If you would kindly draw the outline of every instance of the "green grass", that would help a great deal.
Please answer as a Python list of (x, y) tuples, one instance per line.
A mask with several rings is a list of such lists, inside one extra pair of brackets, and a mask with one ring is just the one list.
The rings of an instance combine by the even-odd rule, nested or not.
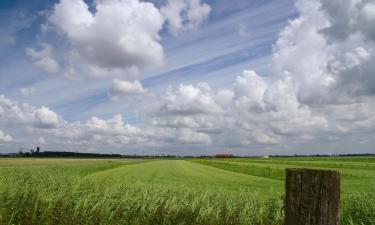
[[(326, 162), (323, 157), (322, 161), (305, 161), (278, 160), (250, 159), (222, 159), (218, 160), (216, 159), (206, 160), (202, 159), (192, 160), (193, 162), (205, 165), (240, 173), (256, 176), (280, 180), (285, 180), (285, 172), (286, 168), (303, 168), (326, 169), (331, 169), (340, 170), (342, 177), (342, 189), (344, 194), (356, 191), (373, 191), (375, 184), (375, 170), (369, 169), (348, 168), (349, 163), (345, 161), (341, 165), (337, 165), (336, 161), (331, 165)], [(363, 163), (363, 168), (367, 167), (367, 163)]]
[(226, 191), (237, 191), (243, 189), (247, 189), (261, 193), (275, 192), (275, 189), (281, 191), (282, 183), (281, 181), (259, 177), (251, 176), (244, 174), (232, 172), (227, 170), (223, 170), (208, 166), (201, 165), (192, 162), (180, 160), (165, 160), (161, 161), (154, 161), (131, 165), (107, 171), (92, 174), (87, 178), (94, 179), (106, 179), (112, 182), (130, 183), (140, 185), (164, 185), (162, 186), (175, 185), (193, 188), (210, 189), (215, 188), (222, 189)]
[[(51, 224), (134, 224), (147, 225), (202, 224), (213, 225), (217, 224), (276, 225), (283, 224), (283, 197), (284, 188), (283, 171), (286, 166), (300, 166), (300, 161), (295, 165), (292, 159), (278, 160), (292, 164), (274, 162), (270, 160), (238, 159), (214, 160), (155, 160), (151, 161), (133, 160), (31, 159), (0, 159), (0, 225), (11, 224), (44, 225)], [(373, 163), (365, 160), (361, 161), (354, 161), (344, 160), (332, 160), (334, 167), (327, 166), (326, 168), (338, 168), (344, 172), (343, 181), (343, 194), (341, 206), (341, 220), (344, 225), (354, 224), (375, 225), (375, 195), (371, 188), (372, 170), (358, 167)], [(321, 168), (328, 160), (305, 160), (307, 165), (313, 163)], [(351, 169), (347, 165), (357, 165), (349, 175)]]

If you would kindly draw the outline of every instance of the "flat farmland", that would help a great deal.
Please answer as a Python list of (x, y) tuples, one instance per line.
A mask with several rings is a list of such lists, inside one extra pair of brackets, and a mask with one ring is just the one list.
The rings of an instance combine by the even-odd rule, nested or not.
[(285, 168), (303, 167), (325, 169), (339, 169), (342, 174), (342, 192), (341, 215), (342, 224), (375, 224), (375, 196), (374, 192), (375, 170), (375, 159), (363, 157), (342, 158), (322, 158), (283, 158), (261, 159), (251, 158), (217, 159), (164, 160), (92, 159), (0, 159), (0, 224), (143, 224), (258, 224), (283, 224), (283, 201)]
[(342, 190), (343, 194), (350, 193), (357, 191), (373, 191), (375, 184), (375, 158), (369, 157), (365, 158), (359, 157), (337, 157), (333, 158), (329, 157), (308, 157), (304, 158), (279, 158), (267, 159), (245, 158), (220, 159), (202, 160), (194, 160), (194, 162), (201, 164), (236, 172), (255, 176), (285, 181), (285, 172), (286, 168), (300, 168), (323, 169), (331, 169), (340, 171), (342, 178)]

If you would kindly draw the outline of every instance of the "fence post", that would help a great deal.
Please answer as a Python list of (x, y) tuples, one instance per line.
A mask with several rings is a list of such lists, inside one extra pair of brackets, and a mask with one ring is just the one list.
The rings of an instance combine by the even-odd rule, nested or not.
[(286, 183), (285, 206), (285, 225), (339, 225), (339, 214), (340, 192), (340, 174), (338, 171), (305, 169), (286, 169)]

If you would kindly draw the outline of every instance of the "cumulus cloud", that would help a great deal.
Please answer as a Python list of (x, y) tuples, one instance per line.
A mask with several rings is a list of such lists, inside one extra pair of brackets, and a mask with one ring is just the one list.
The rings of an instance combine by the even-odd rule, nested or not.
[(330, 25), (325, 31), (332, 37), (340, 39), (346, 39), (355, 33), (359, 33), (369, 40), (375, 41), (375, 29), (373, 25), (375, 22), (375, 3), (371, 1), (367, 0), (322, 0), (322, 9), (327, 15), (330, 21)]
[(188, 0), (168, 1), (166, 5), (158, 9), (153, 3), (139, 0), (99, 0), (89, 5), (84, 0), (59, 0), (48, 15), (47, 22), (41, 26), (44, 32), (57, 32), (66, 42), (68, 49), (59, 49), (59, 55), (53, 54), (54, 48), (47, 44), (42, 44), (42, 49), (27, 48), (27, 53), (32, 59), (35, 66), (49, 73), (61, 72), (64, 76), (70, 79), (77, 79), (107, 77), (129, 77), (138, 74), (141, 69), (163, 66), (165, 58), (163, 47), (160, 43), (159, 33), (162, 29), (164, 24), (168, 24), (169, 30), (174, 34), (198, 29), (207, 19), (211, 10), (209, 5), (198, 0)]
[[(68, 146), (72, 147), (77, 146), (86, 146), (90, 147), (105, 146), (115, 147), (140, 145), (161, 146), (168, 146), (178, 143), (197, 145), (195, 144), (206, 144), (211, 143), (211, 139), (208, 134), (194, 130), (190, 128), (181, 128), (152, 126), (151, 124), (145, 124), (136, 126), (125, 122), (120, 114), (108, 119), (104, 119), (94, 116), (90, 118), (85, 122), (75, 121), (77, 122), (68, 122), (55, 112), (46, 107), (37, 108), (24, 103), (19, 103), (11, 100), (1, 95), (0, 98), (0, 125), (16, 128), (18, 132), (22, 132), (27, 136), (37, 135), (30, 143), (39, 144), (54, 144)], [(2, 134), (2, 140), (11, 141), (10, 135)]]
[(37, 108), (24, 103), (20, 104), (7, 98), (3, 95), (0, 95), (0, 123), (9, 124), (18, 124), (30, 127), (42, 129), (48, 129), (55, 128), (64, 123), (64, 120), (55, 112), (46, 107)]
[(319, 129), (327, 129), (327, 120), (323, 117), (315, 114), (306, 106), (301, 105), (298, 101), (296, 94), (296, 89), (290, 79), (271, 81), (260, 76), (253, 71), (244, 71), (242, 75), (237, 77), (232, 90), (222, 89), (214, 90), (205, 83), (202, 83), (196, 86), (188, 85), (182, 85), (177, 89), (168, 91), (165, 97), (162, 101), (154, 116), (152, 125), (162, 127), (189, 128), (198, 132), (206, 133), (218, 143), (222, 145), (227, 145), (232, 141), (222, 137), (230, 133), (238, 136), (238, 144), (248, 144), (252, 143), (265, 144), (281, 144), (283, 136)]
[(113, 79), (111, 88), (110, 89), (108, 93), (108, 95), (111, 99), (116, 100), (120, 98), (126, 98), (130, 100), (131, 99), (135, 100), (141, 98), (145, 96), (149, 93), (147, 89), (145, 89), (141, 83), (137, 80), (133, 81), (134, 82), (129, 81), (125, 81), (117, 79)]
[(59, 142), (63, 139), (73, 145), (78, 144), (82, 144), (90, 146), (94, 144), (107, 145), (123, 145), (133, 143), (142, 142), (143, 136), (140, 129), (131, 125), (124, 123), (123, 119), (121, 115), (117, 115), (112, 118), (106, 120), (96, 117), (92, 117), (84, 123), (78, 122), (66, 123), (58, 129), (54, 129), (46, 130), (45, 133), (49, 135), (55, 142)]
[[(24, 103), (19, 103), (11, 100), (0, 94), (0, 125), (5, 126), (16, 127), (18, 131), (22, 131), (28, 133), (37, 135), (37, 139), (34, 143), (42, 144), (46, 143), (46, 137), (49, 143), (56, 143), (70, 145), (86, 144), (90, 146), (94, 144), (125, 144), (137, 142), (142, 140), (143, 136), (140, 129), (125, 123), (124, 122), (121, 115), (117, 115), (107, 120), (101, 119), (97, 117), (92, 117), (84, 123), (78, 122), (68, 122), (55, 112), (46, 107), (37, 108)], [(3, 133), (0, 134), (2, 140), (11, 140), (10, 136)]]
[(34, 114), (35, 121), (34, 126), (40, 128), (53, 128), (59, 125), (62, 121), (62, 119), (58, 114), (46, 107), (42, 107), (40, 108), (35, 110), (33, 114)]
[(1, 130), (0, 131), (0, 142), (11, 142), (13, 140), (12, 137)]
[[(291, 77), (293, 81), (298, 87), (298, 98), (302, 103), (311, 104), (336, 104), (351, 101), (357, 101), (357, 97), (375, 93), (375, 82), (373, 74), (375, 69), (371, 62), (374, 58), (374, 42), (368, 41), (366, 32), (362, 30), (356, 30), (355, 32), (345, 25), (340, 25), (337, 23), (350, 23), (345, 21), (349, 19), (351, 24), (359, 23), (362, 14), (359, 10), (356, 16), (351, 16), (350, 10), (360, 7), (359, 2), (366, 3), (363, 1), (356, 1), (352, 0), (342, 1), (323, 1), (299, 0), (296, 5), (300, 13), (299, 17), (291, 21), (289, 25), (282, 31), (278, 40), (274, 48), (274, 52), (272, 66), (275, 77)], [(331, 33), (337, 26), (341, 27), (337, 30), (348, 33), (340, 38), (333, 38)], [(345, 16), (343, 11), (350, 14)]]
[(242, 76), (238, 76), (234, 85), (234, 92), (237, 98), (237, 105), (246, 105), (249, 107), (257, 108), (261, 110), (265, 108), (264, 99), (264, 95), (267, 88), (267, 84), (265, 80), (253, 71), (244, 71)]
[(198, 29), (208, 18), (211, 11), (211, 7), (207, 4), (198, 0), (168, 0), (166, 5), (161, 8), (160, 10), (163, 15), (167, 21), (169, 31), (173, 34), (176, 35), (182, 32), (190, 31)]
[[(31, 128), (38, 135), (42, 135), (58, 143), (62, 140), (71, 145), (79, 143), (89, 145), (102, 144), (114, 146), (170, 147), (176, 149), (181, 146), (232, 147), (245, 149), (253, 146), (296, 149), (308, 143), (341, 142), (351, 138), (352, 142), (367, 143), (375, 131), (375, 75), (374, 52), (375, 46), (369, 21), (373, 20), (373, 3), (365, 0), (326, 1), (306, 0), (298, 0), (295, 5), (300, 15), (293, 20), (280, 32), (277, 42), (274, 44), (269, 76), (264, 76), (250, 69), (237, 76), (232, 85), (226, 88), (212, 88), (208, 83), (188, 84), (181, 84), (175, 87), (169, 87), (159, 98), (155, 99), (155, 106), (143, 114), (142, 123), (136, 125), (126, 123), (120, 114), (108, 119), (92, 117), (85, 122), (67, 122), (54, 112), (44, 107), (38, 108), (24, 104), (16, 103), (0, 95), (0, 124), (17, 123)], [(92, 48), (83, 42), (91, 43), (91, 34), (96, 34), (102, 22), (101, 13), (112, 19), (118, 16), (115, 10), (112, 16), (107, 16), (105, 8), (116, 4), (137, 6), (153, 10), (152, 4), (130, 0), (118, 0), (98, 1), (95, 14), (91, 13), (83, 1), (71, 1), (65, 0), (55, 6), (54, 14), (50, 18), (53, 23), (54, 17), (61, 16), (65, 21), (59, 25), (55, 24), (71, 43), (76, 55), (83, 56), (90, 51), (98, 51), (102, 49)], [(169, 1), (161, 11), (168, 21), (172, 33), (184, 30), (190, 19), (185, 15), (189, 9), (189, 1)], [(128, 81), (114, 79), (108, 96), (120, 96), (143, 95), (148, 92), (139, 81)], [(130, 57), (134, 56), (115, 44), (117, 39), (108, 38), (112, 40), (109, 49), (114, 48)], [(97, 65), (104, 68), (118, 68), (117, 63), (103, 61)], [(73, 12), (80, 16), (74, 17), (64, 15)], [(153, 30), (156, 37), (161, 26)], [(199, 1), (191, 1), (200, 6), (205, 4)], [(88, 59), (91, 64), (100, 58), (93, 59)], [(104, 39), (101, 43), (108, 44), (110, 40)], [(135, 64), (122, 62), (127, 66)], [(157, 37), (151, 39), (157, 43)]]
[[(355, 31), (347, 23), (353, 24), (360, 23), (364, 14), (362, 8), (371, 3), (367, 1), (329, 1), (299, 0), (296, 4), (300, 16), (290, 22), (281, 32), (275, 46), (271, 65), (272, 73), (267, 79), (246, 71), (242, 77), (238, 77), (234, 86), (238, 106), (244, 106), (241, 112), (253, 112), (243, 124), (247, 124), (252, 131), (263, 127), (261, 134), (268, 134), (278, 138), (274, 139), (282, 142), (301, 133), (311, 137), (318, 136), (322, 133), (329, 134), (355, 133), (362, 129), (372, 133), (374, 113), (370, 111), (374, 106), (374, 76), (375, 68), (371, 63), (374, 59), (373, 50), (375, 46), (368, 31), (357, 27)], [(343, 32), (340, 37), (333, 33), (337, 26), (341, 26), (338, 30)], [(344, 115), (351, 118), (350, 122), (340, 119)], [(301, 141), (306, 138), (296, 138)], [(352, 10), (357, 11), (353, 15)], [(259, 111), (257, 115), (252, 114)], [(357, 110), (352, 110), (357, 106)]]
[(180, 129), (178, 133), (178, 141), (185, 143), (196, 144), (211, 144), (211, 139), (209, 135), (205, 133), (201, 132), (197, 132), (190, 129)]
[(53, 48), (50, 44), (43, 43), (41, 46), (43, 47), (39, 50), (37, 50), (33, 48), (26, 48), (26, 52), (29, 57), (33, 60), (33, 65), (38, 68), (48, 73), (55, 73), (59, 72), (60, 68), (60, 66), (58, 62), (54, 59), (53, 54)]
[[(374, 96), (375, 92), (374, 65), (374, 45), (371, 34), (371, 28), (366, 23), (372, 19), (371, 2), (358, 0), (332, 1), (298, 0), (295, 6), (301, 15), (294, 19), (280, 32), (279, 37), (274, 46), (271, 67), (271, 75), (266, 78), (250, 70), (237, 77), (231, 89), (213, 90), (206, 84), (205, 87), (183, 86), (173, 92), (169, 90), (158, 111), (167, 113), (155, 117), (153, 122), (155, 126), (186, 127), (209, 134), (214, 143), (226, 146), (237, 143), (246, 146), (255, 144), (289, 146), (297, 143), (312, 142), (317, 138), (324, 139), (321, 135), (338, 137), (359, 132), (374, 132)], [(207, 99), (204, 104), (193, 98), (200, 94), (204, 95), (198, 99)]]
[(146, 66), (159, 66), (163, 64), (164, 60), (164, 54), (163, 49), (159, 42), (159, 32), (162, 28), (164, 20), (159, 11), (152, 3), (135, 0), (103, 0), (95, 1), (95, 13), (91, 12), (88, 5), (82, 0), (62, 0), (55, 5), (52, 13), (48, 18), (49, 24), (59, 32), (64, 37), (66, 37), (71, 47), (68, 61), (70, 65), (67, 72), (69, 76), (77, 76), (81, 73), (89, 74), (87, 76), (102, 76), (122, 73), (124, 69)]
[(212, 113), (216, 113), (221, 111), (220, 106), (215, 102), (210, 93), (211, 89), (207, 83), (199, 83), (197, 86), (180, 84), (178, 89), (175, 90), (171, 89), (166, 92), (165, 100), (162, 105), (160, 109), (160, 114), (178, 114), (187, 115), (191, 114)]

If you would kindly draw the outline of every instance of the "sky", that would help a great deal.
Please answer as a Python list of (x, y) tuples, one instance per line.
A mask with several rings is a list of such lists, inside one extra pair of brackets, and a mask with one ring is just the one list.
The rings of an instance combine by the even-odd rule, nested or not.
[(340, 154), (375, 153), (375, 29), (375, 3), (371, 0), (170, 0), (43, 0), (39, 1), (19, 0), (0, 0), (0, 153), (15, 152), (41, 146), (42, 150), (93, 152), (105, 153), (199, 155), (226, 153), (240, 155)]

